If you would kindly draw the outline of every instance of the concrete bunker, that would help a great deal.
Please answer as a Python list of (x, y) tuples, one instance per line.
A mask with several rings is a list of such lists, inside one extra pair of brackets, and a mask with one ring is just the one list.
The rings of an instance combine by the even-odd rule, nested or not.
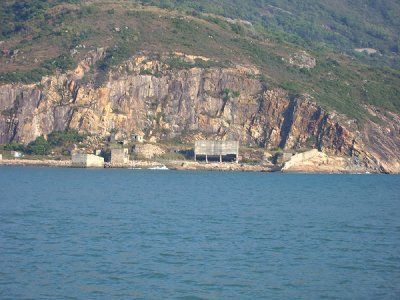
[(127, 164), (129, 161), (129, 155), (128, 148), (114, 148), (116, 149), (111, 149), (111, 163), (114, 164)]
[(144, 138), (143, 134), (132, 134), (131, 137), (132, 141), (140, 143), (143, 143), (144, 142)]
[(199, 157), (202, 158), (204, 157), (206, 162), (209, 162), (209, 157), (214, 158), (219, 158), (219, 162), (223, 162), (223, 158), (227, 159), (231, 156), (234, 156), (234, 160), (238, 163), (239, 149), (239, 141), (211, 141), (203, 140), (201, 141), (196, 141), (195, 143), (194, 158), (196, 162)]
[(75, 153), (77, 154), (72, 154), (72, 167), (89, 168), (103, 168), (104, 166), (104, 158), (93, 154), (87, 154)]

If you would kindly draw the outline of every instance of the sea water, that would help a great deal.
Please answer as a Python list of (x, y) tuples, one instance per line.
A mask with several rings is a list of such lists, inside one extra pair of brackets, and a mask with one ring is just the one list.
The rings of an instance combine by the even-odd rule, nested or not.
[(400, 299), (400, 176), (374, 175), (327, 175), (209, 172), (108, 169), (77, 169), (18, 167), (0, 167), (0, 299)]

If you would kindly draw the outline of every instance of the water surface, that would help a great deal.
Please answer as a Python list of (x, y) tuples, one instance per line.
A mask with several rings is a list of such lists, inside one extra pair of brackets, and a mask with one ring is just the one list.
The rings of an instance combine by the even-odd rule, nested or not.
[(0, 167), (0, 299), (400, 299), (400, 176), (368, 175), (325, 175), (133, 170)]

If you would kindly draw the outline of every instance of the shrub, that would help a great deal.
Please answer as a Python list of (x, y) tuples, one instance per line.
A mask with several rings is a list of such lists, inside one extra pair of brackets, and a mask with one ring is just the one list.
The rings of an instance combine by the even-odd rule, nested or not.
[(140, 75), (152, 75), (152, 71), (148, 69), (141, 68), (140, 71)]
[(48, 137), (48, 142), (49, 142), (51, 146), (64, 146), (71, 145), (75, 143), (79, 143), (83, 142), (86, 137), (85, 135), (80, 134), (75, 130), (68, 130), (64, 131), (55, 131), (49, 134)]
[(239, 24), (230, 24), (232, 31), (235, 32), (235, 33), (240, 35), (243, 36), (245, 32), (243, 26), (242, 26)]
[(26, 150), (24, 145), (20, 143), (14, 142), (7, 144), (4, 146), (4, 150), (11, 151), (16, 151), (25, 152), (25, 150)]
[(192, 64), (188, 62), (187, 62), (181, 58), (177, 57), (173, 57), (166, 60), (166, 64), (168, 64), (171, 70), (172, 69), (188, 69), (194, 66)]
[(160, 158), (166, 160), (172, 160), (179, 161), (186, 160), (186, 158), (183, 154), (174, 152), (170, 152), (161, 155)]
[(47, 155), (51, 147), (50, 143), (42, 136), (39, 136), (35, 141), (30, 143), (27, 148), (27, 152), (30, 154), (39, 155)]
[(106, 54), (103, 60), (99, 61), (97, 64), (98, 69), (101, 71), (107, 71), (113, 66), (123, 62), (123, 61), (127, 59), (133, 54), (133, 50), (131, 46), (128, 44), (120, 43), (122, 44), (116, 47), (107, 49)]
[(84, 5), (86, 6), (82, 6), (80, 12), (79, 12), (81, 16), (86, 16), (93, 15), (99, 12), (99, 8), (97, 6), (93, 5)]
[(238, 91), (233, 91), (232, 95), (234, 99), (235, 98), (236, 98), (240, 96), (240, 92)]
[(57, 69), (61, 69), (63, 72), (74, 67), (75, 63), (69, 55), (63, 54), (53, 59), (49, 59), (45, 61), (37, 68), (27, 71), (19, 71), (0, 73), (0, 81), (8, 83), (13, 82), (18, 82), (27, 83), (36, 82), (40, 81), (43, 76), (49, 75), (53, 73)]

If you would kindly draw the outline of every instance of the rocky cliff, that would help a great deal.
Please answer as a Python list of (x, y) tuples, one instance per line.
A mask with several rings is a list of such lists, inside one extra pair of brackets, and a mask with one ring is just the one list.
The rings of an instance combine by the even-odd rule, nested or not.
[[(129, 136), (134, 133), (143, 132), (147, 141), (158, 142), (176, 140), (188, 143), (200, 138), (237, 139), (243, 144), (270, 149), (276, 148), (295, 149), (316, 148), (328, 154), (350, 158), (353, 164), (374, 172), (400, 172), (400, 115), (384, 113), (373, 107), (366, 108), (376, 117), (361, 126), (356, 122), (334, 112), (326, 111), (308, 96), (290, 96), (282, 89), (268, 89), (260, 79), (257, 68), (250, 66), (172, 69), (161, 59), (153, 59), (143, 56), (134, 58), (108, 73), (101, 83), (95, 76), (89, 76), (90, 66), (104, 54), (100, 48), (71, 72), (43, 78), (40, 83), (31, 85), (9, 84), (0, 86), (0, 143), (15, 141), (28, 143), (41, 135), (46, 135), (53, 131), (71, 128), (97, 136), (105, 137), (117, 129), (122, 135)], [(194, 61), (198, 57), (184, 56), (185, 60)]]

